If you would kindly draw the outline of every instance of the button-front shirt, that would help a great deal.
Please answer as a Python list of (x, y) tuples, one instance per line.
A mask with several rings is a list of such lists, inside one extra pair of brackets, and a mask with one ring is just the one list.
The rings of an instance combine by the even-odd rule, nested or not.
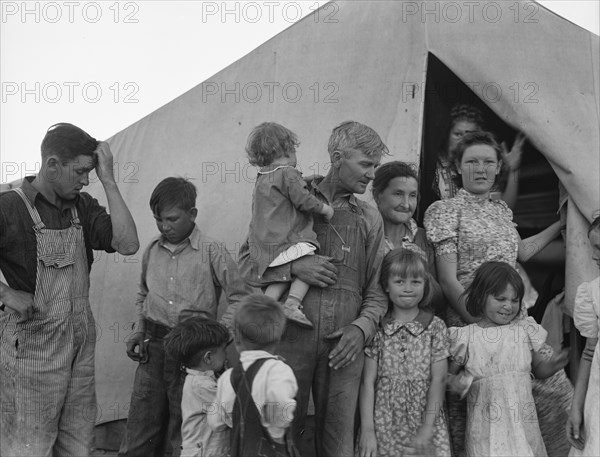
[[(23, 201), (15, 191), (8, 191), (0, 195), (0, 267), (9, 286), (14, 289), (31, 293), (35, 292), (37, 268), (37, 240), (33, 229), (34, 223)], [(62, 210), (48, 201), (31, 183), (37, 178), (33, 176), (24, 178), (21, 188), (29, 201), (37, 210), (46, 228), (54, 230), (64, 229), (71, 226), (72, 213), (71, 209), (75, 206), (83, 231), (89, 271), (94, 259), (92, 250), (100, 250), (112, 253), (116, 251), (111, 247), (113, 233), (111, 220), (104, 207), (100, 206), (97, 200), (85, 192), (81, 192), (74, 200), (63, 202)]]
[(183, 389), (181, 406), (182, 412), (182, 457), (221, 457), (227, 454), (229, 446), (229, 430), (214, 431), (208, 426), (207, 415), (219, 413), (216, 403), (217, 381), (213, 371), (201, 371), (188, 368)]
[[(248, 370), (251, 365), (258, 359), (269, 358), (258, 370), (252, 384), (251, 394), (261, 417), (261, 423), (267, 430), (272, 438), (281, 443), (286, 430), (292, 422), (296, 408), (296, 397), (298, 390), (297, 382), (292, 368), (276, 356), (262, 350), (250, 350), (240, 352), (240, 362), (244, 370)], [(221, 430), (226, 426), (233, 428), (232, 417), (236, 394), (231, 382), (231, 376), (233, 369), (229, 369), (219, 378), (216, 402), (219, 412), (208, 416), (209, 424), (213, 430)]]
[[(151, 241), (143, 256), (141, 279), (136, 302), (137, 315), (171, 328), (178, 324), (182, 318), (198, 315), (215, 319), (221, 294), (223, 290), (229, 305), (235, 304), (251, 291), (240, 277), (237, 266), (226, 249), (224, 245), (206, 236), (195, 226), (189, 238), (175, 247), (166, 243), (161, 235)], [(234, 307), (229, 306), (223, 321), (231, 318)]]

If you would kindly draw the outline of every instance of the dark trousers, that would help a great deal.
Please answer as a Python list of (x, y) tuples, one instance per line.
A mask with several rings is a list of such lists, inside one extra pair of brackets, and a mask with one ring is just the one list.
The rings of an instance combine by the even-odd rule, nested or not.
[(133, 390), (129, 410), (126, 431), (119, 452), (119, 456), (140, 457), (179, 457), (181, 450), (181, 400), (185, 373), (181, 371), (180, 364), (166, 358), (163, 346), (163, 338), (169, 331), (161, 331), (160, 326), (147, 326), (145, 339), (150, 339), (147, 347), (148, 353), (148, 362), (139, 364), (136, 371)]

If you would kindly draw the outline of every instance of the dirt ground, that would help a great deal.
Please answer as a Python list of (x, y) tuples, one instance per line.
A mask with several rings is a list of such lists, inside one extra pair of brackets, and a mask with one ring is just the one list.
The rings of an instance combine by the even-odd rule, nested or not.
[[(126, 421), (125, 420), (121, 420), (99, 425), (96, 428), (96, 448), (92, 454), (92, 457), (116, 457), (121, 440), (124, 433)], [(307, 422), (306, 433), (309, 440), (314, 436), (314, 416), (309, 416)]]

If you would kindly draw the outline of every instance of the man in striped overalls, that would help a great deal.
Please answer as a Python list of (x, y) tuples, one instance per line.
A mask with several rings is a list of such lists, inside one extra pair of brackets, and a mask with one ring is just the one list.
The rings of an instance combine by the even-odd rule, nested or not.
[[(89, 273), (93, 259), (93, 249), (130, 255), (138, 250), (139, 245), (134, 221), (119, 192), (113, 174), (113, 159), (108, 143), (97, 141), (81, 129), (71, 124), (57, 124), (49, 128), (41, 145), (42, 161), (40, 172), (35, 176), (25, 178), (21, 187), (0, 195), (0, 267), (7, 283), (0, 282), (0, 431), (0, 453), (3, 457), (26, 456), (88, 456), (93, 443), (93, 430), (96, 413), (94, 374), (95, 326), (89, 303)], [(110, 214), (90, 195), (80, 190), (89, 183), (89, 173), (95, 169), (106, 193)]]

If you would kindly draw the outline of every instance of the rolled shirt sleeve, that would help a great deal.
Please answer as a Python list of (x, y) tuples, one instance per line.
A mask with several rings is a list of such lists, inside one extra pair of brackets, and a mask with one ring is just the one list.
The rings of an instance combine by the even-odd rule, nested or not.
[(227, 307), (220, 321), (233, 331), (233, 316), (241, 300), (252, 291), (241, 276), (238, 266), (222, 243), (215, 243), (211, 246), (210, 253), (210, 258), (213, 281), (225, 294), (227, 302)]
[(307, 213), (319, 212), (325, 204), (321, 201), (308, 190), (307, 185), (299, 171), (293, 168), (286, 168), (283, 174), (285, 178), (284, 181), (289, 199), (297, 210)]

